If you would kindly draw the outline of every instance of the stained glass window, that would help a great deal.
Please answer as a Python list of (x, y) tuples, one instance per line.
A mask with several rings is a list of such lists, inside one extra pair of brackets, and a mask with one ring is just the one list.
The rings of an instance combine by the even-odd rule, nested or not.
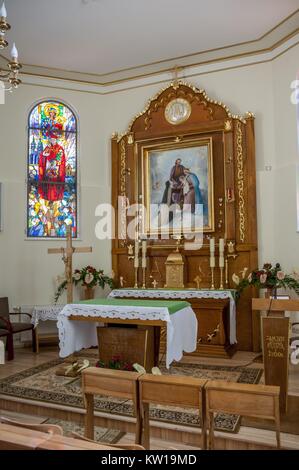
[(66, 225), (72, 225), (72, 237), (77, 238), (77, 122), (74, 113), (65, 105), (56, 101), (47, 101), (40, 103), (33, 108), (29, 114), (28, 133), (28, 172), (27, 179), (28, 197), (27, 236), (42, 238), (64, 238), (66, 234)]

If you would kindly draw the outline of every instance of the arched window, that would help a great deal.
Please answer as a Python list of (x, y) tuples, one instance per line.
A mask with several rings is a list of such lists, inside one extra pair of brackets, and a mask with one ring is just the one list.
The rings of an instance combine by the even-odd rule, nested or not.
[(27, 209), (27, 236), (36, 238), (64, 238), (66, 234), (66, 225), (72, 225), (72, 237), (77, 238), (77, 121), (73, 112), (64, 103), (53, 100), (38, 103), (30, 112), (28, 126), (28, 140), (27, 189), (28, 196)]

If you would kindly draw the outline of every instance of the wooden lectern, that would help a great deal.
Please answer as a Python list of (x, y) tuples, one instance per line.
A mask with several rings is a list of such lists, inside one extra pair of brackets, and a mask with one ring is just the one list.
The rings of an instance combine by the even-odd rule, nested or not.
[(265, 298), (254, 298), (252, 301), (252, 311), (265, 311), (268, 315), (262, 319), (263, 331), (262, 335), (265, 385), (276, 385), (280, 386), (280, 411), (284, 414), (287, 410), (288, 378), (289, 350), (289, 335), (290, 327), (289, 318), (284, 315), (286, 311), (291, 313), (299, 311), (299, 300), (288, 300)]

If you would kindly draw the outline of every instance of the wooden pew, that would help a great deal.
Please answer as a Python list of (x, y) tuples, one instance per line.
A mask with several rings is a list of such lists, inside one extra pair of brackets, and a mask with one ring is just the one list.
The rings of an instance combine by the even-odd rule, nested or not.
[(94, 439), (94, 395), (103, 395), (116, 397), (120, 398), (129, 399), (133, 401), (136, 420), (135, 441), (136, 445), (141, 443), (141, 421), (139, 403), (138, 378), (143, 374), (141, 373), (123, 371), (92, 367), (90, 367), (82, 371), (82, 385), (84, 400), (86, 408), (85, 435), (88, 439)]
[(9, 424), (0, 423), (0, 450), (98, 450), (123, 450), (115, 446), (111, 447), (108, 445), (94, 443), (57, 434), (43, 432)]
[(168, 376), (145, 374), (138, 378), (139, 384), (140, 405), (143, 422), (143, 444), (146, 449), (150, 449), (149, 404), (158, 404), (171, 406), (188, 407), (197, 409), (202, 418), (202, 431), (201, 448), (206, 450), (206, 428), (205, 399), (204, 386), (208, 380), (182, 376)]
[(276, 425), (276, 432), (277, 448), (280, 448), (280, 425), (279, 396), (280, 390), (278, 386), (272, 386), (257, 384), (245, 384), (222, 381), (208, 381), (205, 387), (206, 393), (206, 410), (209, 423), (209, 448), (214, 449), (214, 413), (221, 412), (257, 418), (273, 420)]

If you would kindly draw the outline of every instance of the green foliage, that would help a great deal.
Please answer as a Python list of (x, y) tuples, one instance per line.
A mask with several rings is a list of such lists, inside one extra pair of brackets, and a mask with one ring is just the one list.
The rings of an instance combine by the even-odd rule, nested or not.
[[(114, 280), (105, 274), (103, 270), (97, 270), (91, 266), (86, 266), (80, 270), (76, 269), (73, 274), (72, 280), (75, 285), (79, 284), (84, 287), (88, 287), (92, 288), (98, 286), (104, 288), (107, 284), (112, 290), (114, 286)], [(55, 304), (67, 286), (67, 282), (65, 279), (58, 287), (55, 296)]]
[(239, 295), (243, 290), (249, 286), (253, 286), (259, 288), (265, 288), (270, 289), (275, 292), (280, 288), (290, 289), (295, 291), (299, 296), (299, 284), (298, 275), (296, 274), (293, 276), (284, 272), (281, 267), (280, 263), (276, 263), (273, 267), (271, 263), (265, 263), (262, 269), (258, 269), (253, 271), (247, 275), (247, 268), (244, 269), (241, 278), (235, 274), (232, 277), (234, 283), (235, 283), (238, 294)]
[(102, 361), (98, 361), (96, 364), (96, 367), (103, 368), (107, 368), (117, 370), (133, 371), (134, 369), (133, 364), (129, 362), (121, 360), (121, 356), (113, 356), (111, 360), (106, 364)]

